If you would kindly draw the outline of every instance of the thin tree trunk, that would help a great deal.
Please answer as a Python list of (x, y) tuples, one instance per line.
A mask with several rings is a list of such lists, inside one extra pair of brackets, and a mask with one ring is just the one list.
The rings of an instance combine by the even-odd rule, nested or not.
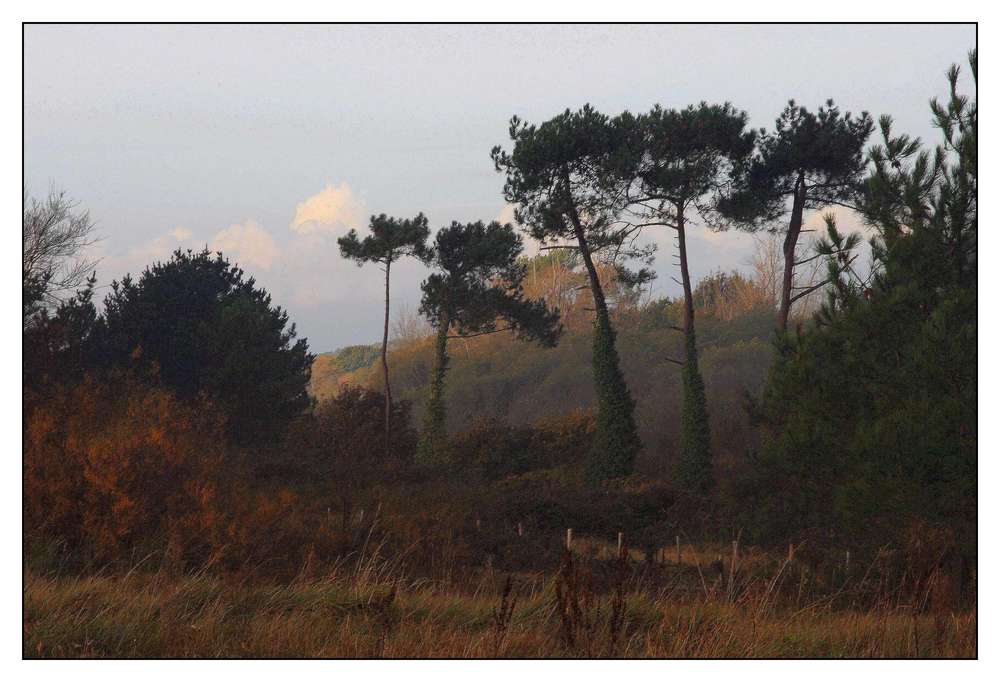
[(608, 311), (605, 297), (597, 269), (593, 261), (589, 246), (584, 233), (581, 222), (574, 207), (570, 212), (570, 217), (578, 243), (580, 252), (586, 268), (596, 311), (598, 318), (609, 320)]
[(678, 251), (684, 300), (683, 330), (686, 338), (694, 333), (694, 316), (693, 297), (686, 248), (686, 229), (684, 217), (684, 204), (676, 204), (677, 222), (676, 228), (678, 240)]
[(385, 425), (385, 455), (388, 460), (390, 455), (391, 411), (392, 401), (387, 353), (387, 348), (389, 328), (390, 272), (391, 260), (387, 260), (385, 270), (385, 304), (383, 338), (381, 354), (381, 359), (383, 368), (385, 391), (385, 413), (384, 417)]
[(783, 245), (784, 266), (782, 278), (781, 299), (777, 322), (779, 331), (786, 330), (790, 313), (792, 285), (793, 286), (797, 241), (801, 232), (806, 194), (804, 175), (800, 173), (795, 185), (793, 203), (789, 225)]

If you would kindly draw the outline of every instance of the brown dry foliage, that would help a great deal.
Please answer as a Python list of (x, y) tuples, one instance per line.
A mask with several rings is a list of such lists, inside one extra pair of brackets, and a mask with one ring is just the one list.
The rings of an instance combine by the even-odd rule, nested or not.
[(27, 415), (24, 433), (24, 504), (26, 532), (58, 538), (74, 548), (85, 547), (93, 559), (100, 562), (118, 559), (137, 547), (167, 547), (170, 558), (183, 561), (204, 560), (213, 545), (217, 545), (221, 516), (217, 483), (224, 457), (221, 420), (209, 406), (184, 404), (164, 389), (148, 387), (130, 378), (104, 384), (89, 378), (77, 386), (62, 392)]

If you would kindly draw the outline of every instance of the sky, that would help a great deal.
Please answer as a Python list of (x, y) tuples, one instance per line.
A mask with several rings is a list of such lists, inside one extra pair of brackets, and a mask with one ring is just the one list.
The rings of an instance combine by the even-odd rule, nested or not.
[[(182, 248), (220, 250), (255, 277), (287, 311), (315, 353), (381, 338), (383, 275), (375, 266), (360, 268), (340, 258), (335, 240), (353, 227), (365, 233), (369, 214), (378, 213), (407, 217), (424, 211), (434, 230), (451, 222), (513, 218), (488, 152), (495, 143), (509, 147), (508, 122), (512, 114), (534, 123), (588, 102), (607, 114), (727, 100), (748, 113), (752, 127), (769, 127), (790, 98), (813, 109), (832, 97), (843, 111), (893, 115), (896, 129), (936, 143), (927, 102), (946, 93), (945, 70), (975, 46), (975, 26), (800, 25), (340, 26), (155, 26), (29, 25), (24, 30), (24, 169), (27, 192), (41, 198), (53, 187), (64, 190), (89, 211), (97, 226), (98, 281), (102, 287)], [(695, 226), (688, 239), (692, 276), (697, 279), (716, 270), (748, 269), (754, 238), (743, 233), (713, 233)], [(406, 260), (393, 267), (393, 308), (416, 308), (425, 267)], [(653, 234), (659, 246), (653, 296), (676, 295), (669, 234)], [(860, 228), (853, 216), (842, 211), (840, 226)], [(807, 218), (807, 228), (822, 222), (816, 214)]]

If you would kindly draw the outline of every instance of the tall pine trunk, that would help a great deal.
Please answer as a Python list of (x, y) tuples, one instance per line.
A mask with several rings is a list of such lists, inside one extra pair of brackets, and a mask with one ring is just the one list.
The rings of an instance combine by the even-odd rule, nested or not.
[(595, 307), (593, 347), (593, 365), (595, 388), (597, 399), (597, 420), (595, 436), (587, 467), (587, 478), (592, 484), (611, 478), (626, 476), (632, 473), (634, 461), (641, 447), (634, 419), (634, 404), (621, 370), (615, 342), (615, 333), (611, 323), (603, 290), (579, 217), (574, 208), (569, 215), (587, 273)]
[(446, 408), (444, 395), (446, 374), (448, 369), (449, 357), (447, 352), (448, 332), (451, 321), (444, 314), (438, 324), (435, 347), (435, 361), (423, 427), (417, 453), (418, 463), (424, 466), (440, 464), (447, 459), (447, 439)]
[(381, 354), (381, 359), (383, 370), (385, 393), (384, 419), (385, 441), (385, 456), (388, 461), (390, 456), (391, 432), (391, 420), (392, 400), (387, 353), (389, 327), (390, 293), (390, 274), (391, 260), (387, 258), (385, 266), (385, 299), (383, 336)]
[(713, 484), (709, 418), (704, 383), (699, 369), (694, 319), (693, 296), (686, 249), (686, 229), (683, 204), (676, 205), (678, 248), (684, 298), (683, 330), (685, 347), (685, 354), (682, 371), (681, 449), (676, 471), (678, 483), (682, 488), (701, 493), (708, 492)]
[(795, 184), (793, 202), (789, 225), (783, 245), (784, 268), (783, 266), (781, 296), (777, 324), (779, 331), (783, 331), (787, 329), (791, 305), (797, 242), (801, 232), (806, 194), (804, 175), (800, 173)]

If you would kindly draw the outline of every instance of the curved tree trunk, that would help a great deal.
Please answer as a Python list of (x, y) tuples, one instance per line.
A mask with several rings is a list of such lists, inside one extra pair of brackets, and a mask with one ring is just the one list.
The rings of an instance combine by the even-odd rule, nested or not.
[(789, 225), (783, 245), (784, 266), (782, 278), (781, 297), (777, 323), (779, 331), (786, 331), (792, 300), (792, 291), (797, 242), (801, 232), (806, 194), (806, 189), (804, 175), (800, 173), (795, 185), (793, 203)]
[(593, 344), (593, 368), (598, 410), (596, 432), (588, 466), (587, 478), (593, 483), (606, 479), (629, 475), (641, 446), (634, 420), (634, 404), (621, 370), (615, 343), (615, 333), (610, 320), (605, 296), (581, 220), (572, 204), (568, 213), (587, 273), (596, 313)]

